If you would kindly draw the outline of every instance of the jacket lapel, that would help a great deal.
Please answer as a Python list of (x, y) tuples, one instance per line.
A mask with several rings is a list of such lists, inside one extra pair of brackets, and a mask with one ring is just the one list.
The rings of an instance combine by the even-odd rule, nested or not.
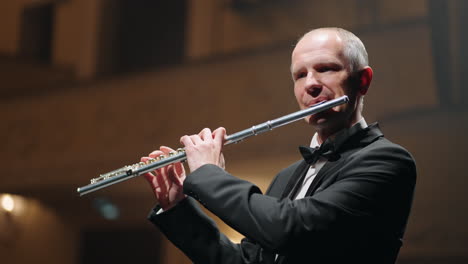
[(313, 180), (306, 193), (305, 196), (309, 196), (314, 193), (315, 193), (318, 188), (323, 182), (323, 181), (331, 173), (333, 173), (340, 169), (342, 163), (344, 162), (345, 158), (341, 157), (340, 158), (340, 159), (336, 161), (332, 162), (326, 162), (325, 164), (320, 170), (316, 176)]
[(377, 123), (373, 123), (366, 128), (360, 131), (353, 135), (342, 144), (337, 151), (339, 155), (339, 159), (335, 161), (328, 161), (322, 168), (312, 182), (307, 191), (305, 195), (309, 196), (315, 193), (319, 187), (323, 184), (324, 179), (328, 178), (332, 173), (336, 173), (342, 165), (347, 159), (347, 158), (354, 150), (359, 149), (370, 144), (379, 138), (383, 136), (383, 135), (379, 128)]
[(299, 180), (307, 171), (309, 167), (307, 163), (305, 161), (301, 161), (291, 176), (289, 180), (280, 197), (280, 199), (283, 199), (289, 196), (289, 195), (299, 181)]

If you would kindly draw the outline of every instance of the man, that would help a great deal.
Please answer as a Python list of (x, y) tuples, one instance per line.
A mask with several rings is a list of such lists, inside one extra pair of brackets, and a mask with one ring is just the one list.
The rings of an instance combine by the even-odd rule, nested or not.
[[(257, 186), (228, 174), (224, 169), (224, 161), (221, 150), (226, 132), (222, 127), (212, 132), (205, 128), (197, 135), (181, 137), (181, 143), (185, 146), (190, 174), (186, 176), (181, 164), (174, 164), (144, 175), (154, 190), (159, 206), (150, 213), (149, 218), (161, 231), (195, 263), (394, 263), (397, 257), (411, 205), (415, 185), (416, 171), (413, 159), (405, 149), (385, 139), (376, 124), (368, 126), (362, 116), (363, 100), (372, 80), (372, 70), (368, 65), (366, 51), (363, 44), (354, 34), (340, 28), (324, 28), (314, 30), (304, 35), (293, 50), (291, 68), (294, 85), (294, 92), (300, 108), (306, 108), (317, 103), (347, 95), (350, 99), (349, 103), (335, 107), (327, 111), (307, 117), (306, 121), (317, 130), (310, 147), (321, 147), (316, 151), (305, 147), (300, 149), (306, 159), (297, 162), (280, 172), (274, 179), (266, 193), (262, 194)], [(195, 200), (200, 203), (246, 237), (240, 244), (235, 244), (220, 233), (213, 221), (202, 212)], [(172, 151), (165, 146), (143, 158), (142, 162)]]

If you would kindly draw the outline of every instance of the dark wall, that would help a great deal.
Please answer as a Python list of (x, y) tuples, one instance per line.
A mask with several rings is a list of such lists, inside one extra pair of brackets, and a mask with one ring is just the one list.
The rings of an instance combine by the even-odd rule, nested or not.
[(107, 74), (137, 71), (182, 63), (184, 56), (186, 19), (187, 9), (185, 0), (171, 1), (123, 0), (113, 0), (111, 1), (103, 1), (102, 16), (102, 22), (99, 39), (98, 65), (97, 72), (102, 75)]

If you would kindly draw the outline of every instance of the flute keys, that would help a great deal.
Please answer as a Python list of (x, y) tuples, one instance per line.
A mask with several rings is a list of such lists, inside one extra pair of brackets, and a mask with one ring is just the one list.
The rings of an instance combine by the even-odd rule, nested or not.
[(99, 177), (91, 179), (90, 182), (91, 184), (95, 184), (96, 183), (110, 178), (124, 173), (128, 170), (132, 168), (133, 164), (132, 166), (125, 166), (123, 167), (107, 173), (101, 174)]
[[(116, 170), (106, 173), (102, 174), (98, 177), (90, 180), (91, 184), (94, 184), (107, 179), (117, 176), (124, 175), (124, 174), (129, 175), (133, 173), (133, 171), (156, 162), (161, 161), (167, 158), (172, 157), (176, 155), (185, 153), (185, 149), (183, 148), (179, 148), (175, 150), (170, 152), (166, 155), (161, 155), (157, 157), (148, 159), (147, 161), (143, 162), (143, 161), (130, 165), (125, 166)], [(184, 163), (185, 160), (180, 161)]]
[(145, 163), (144, 161), (144, 165), (150, 164), (156, 161), (156, 159), (152, 158), (148, 159)]
[(183, 148), (179, 148), (176, 150), (177, 154), (184, 153), (185, 153), (185, 149)]

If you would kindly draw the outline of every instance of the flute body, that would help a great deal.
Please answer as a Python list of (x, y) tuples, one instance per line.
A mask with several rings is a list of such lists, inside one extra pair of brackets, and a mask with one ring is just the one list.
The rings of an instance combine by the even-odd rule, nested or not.
[[(96, 178), (91, 179), (91, 184), (77, 188), (77, 192), (81, 196), (109, 186), (132, 178), (176, 162), (180, 162), (186, 160), (186, 154), (184, 149), (179, 149), (166, 156), (162, 156), (157, 159), (153, 159), (146, 162), (141, 162), (126, 166), (116, 170), (103, 174)], [(332, 100), (322, 102), (305, 109), (253, 126), (252, 127), (230, 135), (226, 136), (226, 141), (223, 145), (227, 145), (241, 141), (245, 138), (263, 133), (284, 125), (294, 122), (303, 118), (329, 109), (348, 102), (349, 100), (347, 96), (343, 96)]]

